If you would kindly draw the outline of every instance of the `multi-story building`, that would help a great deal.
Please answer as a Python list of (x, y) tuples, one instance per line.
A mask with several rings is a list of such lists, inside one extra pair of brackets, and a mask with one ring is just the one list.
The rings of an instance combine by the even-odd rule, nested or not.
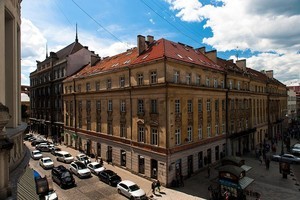
[(300, 85), (298, 86), (290, 86), (288, 87), (289, 89), (294, 91), (295, 93), (296, 91), (296, 117), (297, 119), (295, 120), (299, 121), (300, 119)]
[(29, 90), (29, 86), (21, 85), (21, 113), (22, 121), (27, 123), (29, 122), (30, 110), (30, 103)]
[(63, 132), (63, 102), (62, 95), (63, 91), (62, 82), (65, 78), (71, 75), (79, 70), (90, 61), (90, 57), (94, 52), (89, 51), (87, 47), (82, 46), (78, 41), (77, 32), (75, 41), (57, 52), (50, 52), (50, 56), (46, 55), (45, 61), (37, 61), (37, 69), (30, 74), (30, 82), (31, 112), (30, 125), (32, 130), (44, 135), (52, 137), (54, 140), (58, 140)]
[(108, 57), (98, 61), (96, 58), (91, 58), (91, 63), (75, 75), (65, 80), (64, 85), (65, 143), (82, 150), (89, 154), (96, 154), (108, 161), (126, 168), (143, 176), (158, 179), (165, 184), (169, 184), (174, 180), (179, 179), (181, 175), (188, 176), (207, 165), (218, 161), (225, 153), (225, 109), (222, 105), (226, 97), (226, 91), (224, 87), (225, 75), (224, 69), (220, 67), (198, 50), (186, 45), (162, 39), (155, 41), (152, 36), (148, 36), (146, 41), (144, 36), (138, 36), (138, 47), (112, 57)]
[(20, 8), (21, 0), (2, 0), (0, 3), (0, 175), (1, 179), (0, 184), (0, 199), (5, 199), (12, 196), (13, 184), (11, 181), (10, 172), (12, 171), (20, 164), (24, 157), (25, 153), (23, 143), (23, 133), (27, 125), (21, 122), (21, 97), (20, 99), (21, 91), (21, 68), (20, 70), (21, 62), (21, 44), (20, 40), (21, 30)]
[(239, 60), (235, 63), (218, 58), (216, 51), (205, 52), (205, 48), (194, 49), (190, 46), (162, 39), (155, 41), (152, 36), (147, 36), (147, 42), (143, 36), (138, 36), (138, 43), (137, 48), (130, 49), (123, 53), (102, 59), (91, 56), (90, 64), (73, 76), (67, 78), (64, 82), (65, 143), (89, 154), (96, 154), (108, 161), (146, 177), (157, 179), (167, 185), (181, 176), (188, 176), (212, 163), (218, 162), (225, 155), (241, 155), (251, 150), (261, 143), (266, 137), (271, 138), (278, 134), (282, 124), (282, 114), (284, 110), (287, 96), (285, 86), (272, 77), (272, 71), (260, 72), (247, 68), (245, 60)]
[(297, 94), (293, 89), (289, 89), (288, 92), (288, 100), (287, 111), (287, 115), (291, 124), (292, 120), (293, 121), (297, 120)]

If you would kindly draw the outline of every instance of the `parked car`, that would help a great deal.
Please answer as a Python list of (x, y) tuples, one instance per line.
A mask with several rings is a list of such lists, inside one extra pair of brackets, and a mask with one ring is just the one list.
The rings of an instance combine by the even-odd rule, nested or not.
[(50, 148), (50, 150), (51, 154), (56, 156), (57, 154), (57, 152), (61, 151), (61, 148), (53, 146), (53, 147)]
[(54, 167), (54, 163), (50, 157), (43, 157), (45, 158), (41, 158), (39, 161), (39, 165), (45, 169), (50, 169)]
[(93, 174), (97, 175), (98, 177), (98, 175), (101, 171), (105, 170), (105, 167), (100, 164), (101, 163), (96, 162), (92, 162), (88, 164), (87, 165), (87, 166)]
[(300, 155), (300, 144), (298, 143), (296, 144), (294, 144), (291, 149), (290, 151), (291, 153), (296, 155)]
[(70, 164), (70, 171), (76, 175), (80, 178), (84, 178), (91, 177), (91, 172), (86, 166), (86, 165), (79, 161), (75, 161)]
[(29, 133), (25, 134), (25, 135), (23, 139), (26, 141), (30, 139), (29, 138), (33, 137), (33, 134)]
[(120, 182), (122, 181), (121, 177), (116, 174), (116, 173), (111, 170), (104, 170), (98, 173), (100, 174), (98, 175), (100, 180), (110, 185), (111, 186), (115, 186)]
[(75, 180), (71, 172), (62, 165), (58, 165), (60, 166), (54, 167), (52, 169), (52, 173), (51, 171), (52, 177), (53, 182), (55, 182), (62, 188), (66, 187), (75, 186)]
[(41, 139), (36, 139), (32, 141), (31, 144), (33, 146), (35, 146), (41, 143), (45, 143), (48, 141)]
[(81, 153), (76, 156), (76, 161), (79, 161), (86, 165), (89, 163), (91, 163), (91, 162), (87, 155)]
[(37, 145), (36, 145), (35, 149), (36, 147), (36, 149), (41, 151), (44, 152), (49, 152), (50, 151), (50, 147), (51, 148), (55, 145), (51, 144), (45, 143), (41, 143)]
[(57, 159), (57, 161), (60, 161), (66, 163), (70, 163), (74, 161), (74, 159), (70, 153), (65, 151), (60, 151), (56, 153)]
[(127, 197), (131, 199), (135, 199), (146, 200), (147, 198), (145, 191), (139, 187), (136, 183), (133, 182), (128, 180), (124, 180), (117, 184), (117, 190), (119, 194), (122, 194)]
[(42, 153), (38, 150), (33, 150), (31, 153), (31, 157), (35, 160), (37, 160), (43, 157)]
[(291, 154), (285, 154), (281, 155), (274, 155), (272, 156), (272, 160), (276, 161), (280, 161), (287, 162), (294, 164), (299, 164), (300, 162), (300, 158)]

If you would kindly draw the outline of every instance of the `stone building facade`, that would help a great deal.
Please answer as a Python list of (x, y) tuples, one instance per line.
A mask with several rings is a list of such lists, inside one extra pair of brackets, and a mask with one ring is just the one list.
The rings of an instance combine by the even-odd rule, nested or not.
[(235, 63), (217, 58), (216, 51), (206, 52), (204, 48), (195, 49), (185, 44), (172, 42), (165, 39), (154, 40), (153, 36), (137, 36), (137, 48), (130, 49), (120, 54), (102, 59), (92, 56), (89, 64), (76, 74), (68, 78), (63, 82), (64, 88), (64, 109), (65, 123), (64, 140), (67, 145), (81, 150), (90, 155), (98, 155), (107, 161), (123, 167), (144, 177), (158, 179), (164, 184), (168, 185), (182, 177), (188, 177), (212, 163), (216, 163), (225, 155), (240, 155), (255, 148), (264, 138), (268, 137), (269, 125), (268, 111), (270, 96), (275, 96), (270, 93), (270, 88), (274, 88), (277, 103), (283, 107), (285, 102), (286, 95), (284, 91), (285, 86), (269, 77), (266, 72), (258, 72), (246, 67), (246, 61), (242, 60)]
[(12, 171), (17, 167), (24, 157), (25, 153), (23, 143), (23, 133), (26, 129), (27, 125), (21, 121), (21, 97), (20, 99), (21, 91), (21, 44), (20, 39), (21, 31), (21, 21), (20, 16), (21, 0), (2, 0), (0, 3), (0, 178), (1, 176), (0, 185), (0, 199), (6, 199), (12, 195), (10, 179), (10, 172)]

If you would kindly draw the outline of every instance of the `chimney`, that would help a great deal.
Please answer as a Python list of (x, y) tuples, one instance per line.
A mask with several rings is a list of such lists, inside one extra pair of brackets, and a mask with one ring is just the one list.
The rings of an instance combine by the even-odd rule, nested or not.
[(273, 70), (268, 70), (267, 72), (266, 70), (266, 74), (269, 78), (273, 79)]
[(241, 70), (246, 71), (246, 59), (241, 59), (243, 60), (238, 60), (237, 59), (236, 64)]
[(141, 55), (141, 53), (145, 50), (146, 46), (145, 40), (145, 36), (139, 35), (137, 37), (137, 42), (138, 54)]
[(230, 59), (226, 61), (233, 63), (234, 63), (234, 60), (232, 59)]
[(205, 55), (211, 60), (215, 63), (217, 63), (217, 51), (216, 50), (212, 50), (212, 51), (205, 52)]
[(91, 61), (90, 62), (91, 66), (92, 66), (100, 60), (100, 57), (97, 55), (92, 54), (91, 57)]
[(205, 47), (202, 47), (195, 49), (203, 54), (205, 54), (206, 47), (205, 49)]
[(50, 52), (50, 57), (53, 58), (57, 58), (57, 54), (54, 52)]
[(147, 40), (150, 45), (154, 40), (154, 36), (148, 35), (147, 36)]
[(88, 50), (88, 46), (84, 46), (84, 48)]

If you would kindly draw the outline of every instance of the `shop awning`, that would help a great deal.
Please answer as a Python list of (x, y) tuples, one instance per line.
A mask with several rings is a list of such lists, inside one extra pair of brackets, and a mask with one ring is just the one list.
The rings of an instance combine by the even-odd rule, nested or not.
[(243, 165), (240, 167), (244, 170), (245, 170), (246, 173), (248, 171), (253, 168), (251, 166)]
[(243, 176), (243, 178), (239, 180), (239, 184), (242, 189), (244, 189), (250, 185), (254, 180), (255, 179), (250, 178), (245, 176), (244, 178)]
[(17, 186), (17, 199), (20, 200), (39, 200), (39, 196), (36, 194), (36, 190), (34, 174), (34, 170), (28, 167), (27, 167), (24, 174), (23, 175), (20, 179)]

